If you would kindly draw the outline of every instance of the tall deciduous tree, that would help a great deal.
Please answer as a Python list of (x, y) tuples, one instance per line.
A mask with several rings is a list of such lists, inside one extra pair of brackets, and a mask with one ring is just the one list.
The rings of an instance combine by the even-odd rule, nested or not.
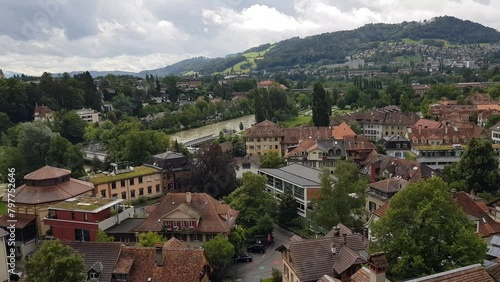
[(328, 126), (330, 122), (331, 108), (330, 102), (327, 94), (323, 86), (320, 82), (316, 82), (313, 89), (312, 104), (312, 114), (313, 124), (316, 126)]
[(156, 243), (162, 243), (164, 240), (164, 238), (159, 234), (155, 232), (146, 232), (148, 233), (143, 233), (139, 234), (139, 245), (143, 247), (151, 247), (155, 246)]
[(286, 162), (284, 158), (280, 157), (277, 151), (272, 151), (265, 155), (261, 155), (260, 160), (261, 168), (280, 168), (286, 165)]
[(211, 240), (207, 242), (203, 243), (202, 248), (204, 249), (207, 256), (209, 260), (219, 271), (226, 266), (230, 264), (233, 256), (234, 256), (235, 252), (234, 246), (230, 243), (228, 239), (223, 236), (219, 234)]
[(97, 236), (97, 242), (114, 242), (115, 238), (112, 236), (107, 235), (103, 230), (99, 230)]
[(189, 190), (195, 192), (205, 192), (215, 198), (221, 198), (231, 193), (236, 188), (237, 184), (235, 168), (235, 163), (233, 158), (231, 152), (223, 152), (219, 144), (211, 143), (203, 146), (195, 153), (191, 171), (183, 177), (185, 187)]
[(26, 273), (28, 282), (51, 282), (55, 281), (80, 282), (85, 280), (85, 272), (83, 256), (70, 247), (62, 244), (57, 240), (51, 241), (44, 241), (40, 247), (26, 263)]
[(292, 226), (295, 224), (295, 220), (298, 218), (298, 214), (296, 204), (296, 202), (291, 192), (287, 191), (282, 194), (281, 199), (278, 206), (278, 210), (277, 221), (281, 224), (287, 226)]
[(49, 152), (51, 138), (53, 134), (50, 128), (40, 123), (26, 123), (21, 125), (21, 129), (18, 136), (18, 149), (23, 156), (23, 164), (26, 171), (32, 171), (41, 167), (47, 164), (48, 150)]
[(71, 142), (75, 144), (83, 141), (84, 139), (83, 137), (85, 133), (85, 129), (87, 124), (76, 114), (72, 112), (68, 112), (62, 117), (60, 126), (61, 128), (61, 135), (67, 139)]
[(315, 208), (312, 213), (312, 219), (315, 225), (321, 227), (323, 231), (327, 231), (340, 222), (352, 228), (357, 228), (361, 227), (362, 222), (361, 218), (364, 213), (365, 199), (365, 190), (368, 183), (366, 179), (360, 176), (356, 165), (350, 161), (339, 161), (333, 178), (329, 171), (325, 169), (321, 174), (321, 186), (320, 199), (314, 202)]
[(374, 223), (373, 227), (374, 245), (374, 250), (385, 251), (390, 267), (390, 275), (397, 280), (411, 278), (444, 271), (458, 267), (470, 265), (476, 263), (482, 263), (486, 250), (486, 246), (482, 239), (475, 234), (475, 225), (468, 219), (466, 214), (457, 206), (448, 190), (446, 183), (439, 178), (435, 177), (421, 182), (411, 184), (404, 190), (396, 194), (391, 200), (391, 204), (385, 217)]
[(466, 150), (459, 162), (452, 165), (445, 170), (445, 176), (449, 182), (463, 182), (466, 189), (484, 192), (496, 192), (500, 186), (500, 176), (498, 170), (498, 161), (490, 141), (476, 138), (472, 138), (469, 142)]
[(266, 190), (267, 177), (259, 175), (249, 172), (243, 173), (242, 181), (242, 185), (224, 199), (233, 208), (240, 211), (237, 222), (248, 229), (249, 233), (252, 233), (256, 227), (259, 220), (260, 219), (267, 214), (271, 216), (275, 214), (276, 206), (276, 201)]

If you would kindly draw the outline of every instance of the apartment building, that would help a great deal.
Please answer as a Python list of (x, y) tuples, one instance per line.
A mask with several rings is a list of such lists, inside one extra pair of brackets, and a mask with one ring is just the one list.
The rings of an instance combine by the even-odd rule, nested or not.
[(253, 126), (247, 130), (246, 139), (246, 151), (247, 155), (258, 155), (256, 156), (264, 155), (268, 153), (273, 151), (277, 151), (283, 157), (282, 139), (283, 141), (284, 134), (278, 126), (274, 123), (270, 121), (266, 120)]
[(75, 112), (83, 121), (90, 123), (94, 123), (99, 122), (99, 113), (96, 111), (92, 109), (80, 109)]

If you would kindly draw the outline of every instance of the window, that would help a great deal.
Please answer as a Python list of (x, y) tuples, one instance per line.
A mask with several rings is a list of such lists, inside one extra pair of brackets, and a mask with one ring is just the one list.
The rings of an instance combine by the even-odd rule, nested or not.
[(375, 203), (370, 201), (369, 204), (369, 211), (372, 212), (376, 210), (377, 208)]
[(167, 176), (167, 180), (169, 180), (173, 178), (173, 174), (172, 173), (168, 173)]
[(160, 184), (156, 184), (156, 192), (160, 192)]
[(86, 213), (84, 213), (84, 220), (87, 221), (88, 221), (88, 214)]
[(189, 221), (189, 227), (193, 228), (194, 226), (194, 221)]
[(89, 274), (89, 278), (92, 279), (97, 279), (99, 278), (99, 274), (94, 272), (90, 272)]
[(140, 188), (139, 191), (139, 196), (145, 195), (144, 194), (144, 188)]
[(131, 190), (130, 192), (130, 196), (131, 198), (135, 198), (135, 190)]
[(193, 235), (193, 239), (191, 240), (196, 241), (200, 241), (200, 239), (201, 239), (199, 234), (193, 234), (192, 237)]
[(260, 138), (257, 138), (257, 142), (260, 142)]
[(174, 221), (173, 224), (174, 222), (173, 226), (175, 227), (178, 227), (178, 221)]
[(104, 199), (106, 196), (106, 190), (101, 190), (101, 195)]
[(121, 187), (125, 187), (126, 186), (125, 181), (126, 180), (121, 180)]
[(111, 183), (112, 189), (116, 189), (116, 182), (112, 182), (114, 183)]
[(396, 149), (400, 149), (401, 148), (401, 144), (400, 143), (396, 143)]
[(407, 149), (407, 144), (405, 143), (403, 143), (403, 149)]
[(72, 211), (71, 216), (72, 220), (75, 220), (75, 213), (73, 212)]
[(134, 178), (131, 178), (130, 181), (130, 185), (134, 185)]
[(278, 149), (278, 145), (275, 145), (275, 149), (277, 150)]
[(242, 166), (243, 169), (250, 169), (251, 167), (250, 163), (243, 163)]
[(122, 192), (121, 194), (121, 198), (124, 199), (126, 199), (126, 192)]
[(170, 183), (169, 182), (168, 187), (169, 190), (174, 189), (174, 183)]
[(90, 241), (90, 235), (89, 230), (85, 229), (75, 229), (75, 240), (78, 241), (82, 241), (86, 242)]
[(117, 199), (118, 195), (119, 194), (114, 193), (116, 194), (112, 194), (112, 199)]
[(141, 175), (139, 178), (138, 176), (138, 181), (139, 183), (143, 183), (143, 179)]
[(127, 281), (127, 275), (125, 274), (114, 274), (114, 276), (116, 280), (121, 282), (123, 281)]
[(152, 192), (152, 186), (148, 186), (147, 188), (148, 194), (151, 194)]
[(214, 234), (207, 234), (206, 237), (207, 242), (208, 241), (213, 239), (214, 238)]

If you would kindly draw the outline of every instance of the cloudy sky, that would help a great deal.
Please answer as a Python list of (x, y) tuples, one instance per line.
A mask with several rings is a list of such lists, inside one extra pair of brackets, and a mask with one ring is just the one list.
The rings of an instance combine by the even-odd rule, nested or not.
[(301, 37), (326, 32), (356, 28), (366, 23), (381, 22), (397, 23), (403, 21), (430, 19), (435, 16), (449, 15), (478, 22), (500, 30), (500, 1), (493, 0), (273, 0), (69, 0), (0, 0), (0, 69), (39, 76), (43, 71), (56, 72), (83, 70), (113, 70), (138, 71), (162, 67), (190, 57), (199, 56), (216, 57), (238, 52), (263, 43), (275, 42), (295, 36)]

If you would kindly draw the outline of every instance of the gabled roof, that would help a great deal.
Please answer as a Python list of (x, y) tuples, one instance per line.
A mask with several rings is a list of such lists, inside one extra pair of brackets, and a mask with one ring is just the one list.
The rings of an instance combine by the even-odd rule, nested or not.
[(405, 281), (408, 282), (451, 282), (455, 281), (460, 282), (495, 282), (488, 274), (484, 268), (480, 264), (472, 265), (455, 269), (448, 271), (435, 274), (419, 278)]
[(163, 255), (163, 266), (156, 266), (156, 248), (127, 247), (123, 247), (122, 251), (119, 258), (117, 266), (114, 270), (114, 273), (128, 273), (127, 281), (134, 282), (145, 282), (150, 278), (154, 281), (185, 282), (188, 281), (199, 281), (200, 273), (204, 271), (206, 267), (213, 268), (208, 261), (203, 249), (190, 249), (175, 238), (173, 238), (164, 244), (162, 249)]
[(479, 232), (482, 236), (486, 237), (491, 235), (500, 233), (500, 224), (494, 220), (473, 200), (471, 198), (467, 193), (461, 191), (453, 193), (453, 197), (456, 202), (462, 209), (465, 213), (471, 216), (475, 217), (479, 219)]
[(0, 216), (0, 227), (9, 227), (11, 224), (10, 220), (16, 220), (16, 229), (22, 229), (28, 225), (30, 223), (35, 221), (37, 217), (36, 215), (26, 214), (15, 213), (15, 217), (12, 218), (7, 214)]
[(388, 200), (385, 204), (381, 206), (377, 209), (374, 212), (373, 210), (373, 215), (374, 215), (380, 218), (384, 217), (387, 213), (388, 208), (389, 210), (390, 204), (390, 200)]
[[(325, 238), (329, 238), (346, 234), (347, 235), (352, 235), (353, 233), (351, 229), (341, 223), (340, 223), (335, 226), (323, 237)], [(335, 234), (338, 233), (337, 235)]]
[(366, 259), (361, 255), (366, 254), (367, 242), (360, 234), (345, 235), (346, 242), (344, 244), (344, 237), (340, 236), (325, 238), (306, 240), (300, 240), (288, 243), (277, 248), (277, 251), (288, 250), (291, 258), (290, 263), (294, 271), (297, 275), (300, 281), (317, 281), (324, 275), (335, 276), (335, 271), (344, 271), (352, 265), (366, 263)]
[(35, 180), (33, 181), (42, 180), (54, 179), (65, 176), (72, 174), (70, 170), (68, 170), (50, 166), (45, 166), (28, 174), (24, 176), (25, 181), (26, 180)]
[(79, 253), (83, 255), (84, 259), (84, 263), (86, 271), (91, 270), (89, 269), (101, 270), (101, 274), (99, 278), (99, 282), (107, 282), (111, 281), (111, 277), (118, 260), (122, 248), (122, 244), (118, 242), (103, 243), (95, 242), (60, 241), (61, 243), (70, 247), (77, 251)]
[[(212, 233), (228, 233), (234, 224), (239, 212), (239, 211), (229, 208), (231, 207), (216, 200), (206, 193), (191, 193), (191, 202), (187, 203), (186, 193), (168, 193), (144, 222), (135, 229), (136, 232), (161, 231), (163, 226), (157, 222), (164, 216), (177, 209), (182, 205), (197, 212), (201, 216), (197, 231), (199, 232)], [(226, 218), (228, 214), (230, 218)]]
[(412, 128), (417, 129), (421, 126), (423, 128), (437, 128), (439, 127), (441, 123), (440, 122), (427, 119), (419, 119), (412, 127)]
[(177, 211), (179, 211), (191, 217), (191, 218), (198, 219), (201, 217), (200, 213), (196, 210), (192, 208), (189, 204), (185, 203), (183, 203), (163, 216), (161, 217), (163, 218), (167, 218), (173, 213)]
[[(367, 268), (367, 267), (363, 267), (357, 271), (352, 277), (351, 275), (351, 282), (371, 282), (370, 277), (370, 269)], [(392, 282), (386, 278), (385, 281), (386, 282)]]
[(246, 137), (252, 137), (250, 138), (261, 137), (281, 137), (284, 135), (280, 128), (274, 123), (268, 120), (265, 120), (253, 126), (246, 131)]
[(331, 127), (327, 126), (318, 127), (311, 126), (307, 127), (284, 128), (281, 130), (284, 135), (283, 144), (297, 144), (305, 140), (314, 140), (330, 138), (332, 131)]
[(48, 114), (52, 114), (52, 110), (46, 106), (42, 105), (40, 107), (37, 103), (35, 106), (34, 115), (34, 117), (39, 117), (43, 118), (44, 117)]
[(356, 134), (346, 122), (342, 122), (340, 125), (336, 126), (333, 127), (331, 137), (332, 137), (337, 140), (343, 140), (345, 136), (349, 136), (356, 135)]
[(369, 184), (370, 188), (372, 188), (380, 191), (386, 193), (395, 193), (400, 191), (405, 188), (406, 188), (409, 183), (408, 181), (400, 178), (390, 178), (383, 180)]

